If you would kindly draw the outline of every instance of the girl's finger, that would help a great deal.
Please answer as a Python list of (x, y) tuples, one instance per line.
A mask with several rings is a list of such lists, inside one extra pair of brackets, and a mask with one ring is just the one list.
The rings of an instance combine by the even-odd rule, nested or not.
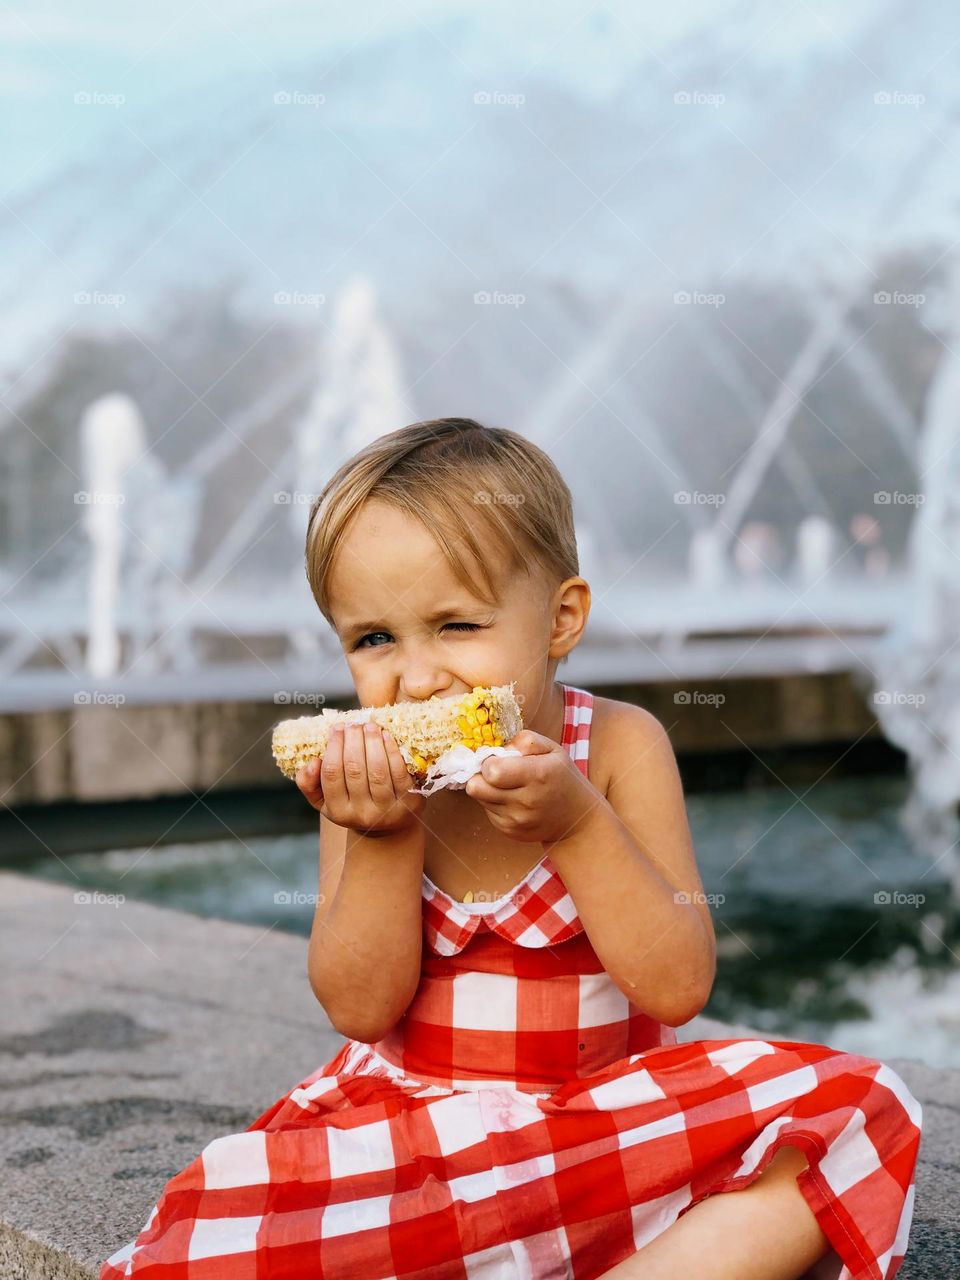
[(298, 787), (311, 804), (323, 803), (323, 793), (320, 778), (320, 759), (314, 758), (297, 770), (295, 780)]
[(508, 796), (499, 788), (493, 786), (485, 780), (479, 771), (468, 780), (465, 788), (469, 797), (486, 806), (501, 807), (509, 802)]
[(341, 725), (333, 725), (321, 764), (320, 779), (326, 803), (342, 808), (347, 798), (343, 767), (343, 736), (344, 730)]
[(382, 739), (389, 766), (395, 794), (398, 798), (414, 785), (414, 781), (401, 754), (395, 739), (388, 729), (383, 729), (382, 734)]
[[(522, 758), (506, 756), (490, 756), (483, 761), (478, 775), (487, 785), (491, 785), (500, 791), (516, 790), (526, 784), (530, 767)], [(485, 768), (494, 778), (489, 780), (484, 774)]]
[(342, 731), (343, 735), (343, 776), (351, 807), (370, 807), (371, 799), (367, 771), (366, 753), (364, 739), (365, 733), (363, 724), (348, 723)]
[[(396, 800), (392, 774), (383, 739), (383, 731), (375, 722), (371, 722), (364, 727), (364, 740), (368, 777), (368, 783), (372, 799), (380, 805)], [(381, 780), (374, 782), (374, 775), (379, 775)]]

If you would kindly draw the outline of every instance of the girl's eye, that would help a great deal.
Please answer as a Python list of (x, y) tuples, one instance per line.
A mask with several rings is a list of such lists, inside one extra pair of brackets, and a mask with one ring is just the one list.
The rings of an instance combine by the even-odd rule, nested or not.
[[(366, 645), (365, 641), (374, 637), (386, 635), (389, 633), (381, 632), (371, 633), (359, 639), (354, 647), (358, 649), (365, 647), (372, 647)], [(380, 646), (371, 646), (375, 648)]]
[[(445, 629), (449, 628), (460, 631), (474, 631), (480, 629), (480, 624), (460, 623), (445, 624)], [(357, 643), (355, 648), (372, 647), (382, 647), (377, 645), (369, 646), (365, 644), (366, 640), (379, 636), (389, 636), (390, 633), (382, 632), (371, 633), (361, 638)]]

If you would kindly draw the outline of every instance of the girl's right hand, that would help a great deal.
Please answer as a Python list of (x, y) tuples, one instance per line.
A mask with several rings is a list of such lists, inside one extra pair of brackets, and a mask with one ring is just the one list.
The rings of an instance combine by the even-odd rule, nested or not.
[(296, 783), (311, 806), (332, 822), (367, 835), (381, 835), (405, 830), (422, 817), (427, 797), (411, 792), (415, 784), (391, 733), (372, 721), (365, 725), (341, 724), (332, 727), (323, 760), (313, 760), (296, 771)]

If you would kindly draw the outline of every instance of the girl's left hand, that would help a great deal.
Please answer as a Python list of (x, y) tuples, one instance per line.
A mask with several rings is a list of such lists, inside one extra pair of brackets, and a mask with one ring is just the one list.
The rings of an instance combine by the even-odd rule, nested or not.
[(467, 781), (465, 792), (483, 806), (491, 823), (510, 838), (523, 842), (553, 843), (573, 833), (596, 805), (599, 794), (577, 766), (565, 746), (530, 730), (522, 730), (507, 745), (523, 752), (520, 757), (489, 757), (483, 761), (480, 771)]

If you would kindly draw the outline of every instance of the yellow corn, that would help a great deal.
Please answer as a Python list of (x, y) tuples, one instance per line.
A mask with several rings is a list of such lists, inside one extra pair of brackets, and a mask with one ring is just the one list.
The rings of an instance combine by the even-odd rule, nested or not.
[(332, 724), (338, 722), (362, 724), (371, 719), (392, 733), (410, 773), (421, 783), (432, 764), (450, 747), (462, 745), (474, 750), (482, 746), (502, 746), (522, 729), (522, 716), (513, 691), (513, 684), (495, 687), (475, 686), (470, 694), (431, 698), (423, 702), (404, 702), (376, 708), (362, 708), (345, 711), (326, 709), (316, 716), (306, 716), (282, 721), (273, 728), (272, 751), (279, 768), (287, 777), (294, 778), (298, 769), (313, 758), (322, 757), (326, 749)]

